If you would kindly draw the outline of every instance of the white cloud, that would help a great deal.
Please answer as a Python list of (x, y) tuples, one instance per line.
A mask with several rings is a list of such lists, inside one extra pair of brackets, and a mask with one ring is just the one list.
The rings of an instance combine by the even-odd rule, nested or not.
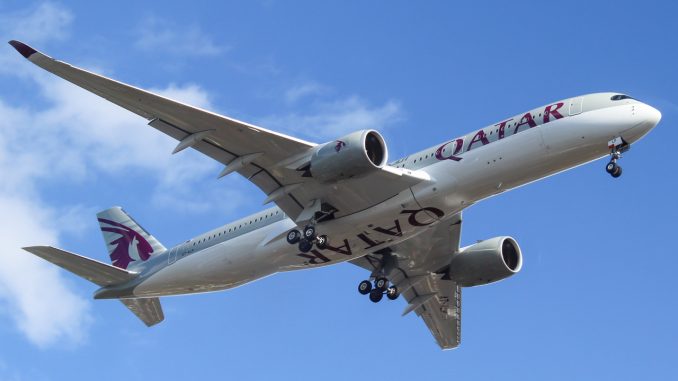
[[(90, 221), (87, 215), (92, 209), (76, 205), (56, 208), (42, 202), (40, 184), (65, 178), (71, 181), (85, 181), (100, 174), (125, 178), (133, 170), (138, 170), (138, 175), (152, 176), (157, 186), (147, 195), (155, 205), (176, 208), (183, 211), (202, 212), (209, 210), (217, 192), (222, 193), (224, 185), (214, 180), (220, 167), (210, 159), (192, 152), (170, 155), (177, 142), (152, 128), (141, 118), (58, 78), (32, 70), (31, 77), (46, 102), (38, 108), (10, 106), (0, 99), (0, 173), (4, 174), (0, 187), (0, 243), (0, 256), (4, 265), (0, 270), (0, 304), (7, 305), (4, 309), (30, 341), (40, 346), (46, 346), (63, 340), (79, 343), (86, 334), (90, 319), (90, 302), (78, 294), (64, 278), (64, 273), (56, 267), (21, 250), (22, 246), (40, 244), (58, 244), (60, 235), (82, 232)], [(173, 84), (156, 92), (200, 107), (211, 108), (208, 94), (196, 85), (181, 86)], [(193, 191), (195, 182), (206, 182), (205, 176), (212, 182), (198, 198)], [(230, 209), (239, 204), (223, 203), (223, 208)]]
[[(217, 181), (216, 176), (221, 169), (218, 163), (196, 152), (187, 150), (175, 155), (170, 155), (177, 142), (147, 125), (146, 120), (56, 77), (39, 78), (40, 89), (51, 105), (47, 108), (34, 111), (23, 124), (33, 126), (29, 136), (42, 147), (40, 152), (26, 148), (41, 158), (32, 161), (49, 163), (49, 168), (39, 172), (41, 176), (51, 178), (65, 174), (75, 178), (85, 178), (91, 173), (102, 173), (108, 176), (127, 176), (130, 170), (135, 170), (139, 176), (154, 177), (157, 182), (149, 197), (155, 206), (187, 212), (199, 213), (216, 208), (211, 202), (217, 194), (224, 193), (226, 187), (222, 181)], [(213, 109), (208, 94), (194, 83), (182, 86), (171, 84), (164, 88), (149, 89), (153, 92), (200, 108)], [(222, 203), (216, 207), (230, 212), (237, 204)], [(201, 197), (196, 197), (194, 186), (198, 182), (201, 187)], [(38, 171), (39, 164), (31, 166), (33, 171)], [(68, 146), (68, 155), (64, 155), (64, 145)]]
[(320, 95), (328, 92), (329, 88), (316, 82), (307, 82), (302, 84), (294, 86), (290, 88), (286, 91), (284, 95), (285, 99), (288, 103), (295, 103), (303, 98), (310, 96), (316, 95)]
[[(36, 177), (49, 171), (48, 164), (32, 153), (36, 148), (26, 138), (32, 133), (30, 113), (25, 108), (9, 106), (0, 99), (0, 171), (3, 175), (3, 180), (0, 184), (0, 210), (4, 210), (0, 217), (0, 257), (3, 264), (0, 268), (0, 302), (2, 314), (12, 320), (31, 342), (43, 347), (57, 343), (79, 343), (85, 336), (90, 323), (89, 302), (78, 293), (57, 268), (23, 251), (21, 247), (39, 242), (43, 244), (57, 244), (59, 235), (66, 229), (58, 223), (63, 222), (60, 211), (44, 204), (35, 188)], [(0, 16), (0, 32), (8, 37), (40, 42), (65, 37), (72, 18), (70, 11), (50, 3), (44, 3), (30, 9)], [(17, 65), (18, 55), (7, 47), (0, 56), (3, 72), (22, 77), (29, 75), (29, 70), (7, 70)]]
[(307, 107), (311, 110), (305, 113), (292, 112), (287, 114), (267, 116), (260, 121), (261, 125), (272, 129), (283, 130), (293, 133), (300, 133), (313, 138), (333, 139), (354, 131), (365, 129), (373, 129), (382, 130), (403, 119), (403, 112), (400, 104), (396, 101), (391, 100), (380, 106), (372, 106), (358, 96), (350, 96), (350, 97), (330, 102), (317, 102)]
[[(82, 232), (90, 221), (88, 215), (92, 208), (79, 205), (53, 207), (43, 201), (40, 183), (65, 179), (72, 181), (84, 181), (101, 173), (125, 176), (132, 170), (140, 170), (157, 179), (155, 188), (148, 196), (153, 202), (163, 206), (196, 206), (189, 188), (209, 173), (211, 181), (219, 170), (217, 163), (195, 154), (169, 155), (176, 142), (146, 125), (145, 120), (53, 76), (38, 70), (8, 47), (0, 55), (4, 67), (3, 74), (30, 80), (37, 85), (36, 95), (43, 97), (40, 107), (10, 105), (0, 98), (0, 173), (4, 174), (0, 187), (0, 255), (3, 265), (0, 269), (0, 303), (2, 315), (12, 320), (31, 342), (43, 347), (58, 343), (81, 343), (91, 321), (89, 301), (73, 288), (72, 277), (55, 266), (19, 249), (26, 245), (45, 244), (58, 245), (61, 235)], [(48, 2), (32, 9), (1, 17), (7, 22), (0, 27), (0, 32), (9, 35), (25, 29), (32, 33), (17, 36), (30, 42), (64, 38), (72, 17), (69, 11)], [(196, 85), (171, 85), (154, 91), (199, 107), (211, 108), (208, 94)], [(200, 210), (206, 210), (205, 201), (201, 201)], [(215, 185), (209, 191), (218, 192)]]
[[(64, 40), (69, 34), (73, 16), (69, 10), (49, 2), (45, 2), (32, 7), (17, 11), (0, 14), (0, 41), (18, 40), (39, 47), (53, 40)], [(15, 77), (30, 77), (31, 69), (22, 62), (23, 58), (9, 45), (5, 45), (0, 51), (0, 74), (8, 74)]]
[(216, 44), (209, 35), (202, 30), (198, 25), (176, 25), (160, 19), (153, 17), (145, 20), (141, 25), (138, 31), (138, 39), (135, 44), (137, 48), (144, 50), (156, 52), (160, 51), (177, 55), (191, 55), (210, 56), (217, 55), (230, 49), (227, 47)]
[(0, 298), (6, 306), (5, 310), (31, 342), (43, 347), (62, 341), (78, 343), (84, 338), (91, 320), (89, 312), (90, 304), (75, 292), (56, 267), (22, 250), (21, 247), (32, 245), (38, 242), (42, 244), (56, 244), (59, 235), (57, 223), (58, 219), (49, 208), (34, 202), (29, 196), (0, 194), (0, 229), (1, 255), (3, 264), (0, 268)]
[(24, 40), (31, 43), (39, 43), (47, 41), (62, 40), (67, 37), (69, 28), (74, 16), (69, 10), (50, 2), (45, 2), (33, 7), (10, 13), (0, 16), (0, 30), (5, 34), (10, 35), (11, 39)]
[[(82, 231), (89, 221), (83, 222), (91, 208), (78, 205), (55, 207), (45, 203), (40, 185), (47, 182), (70, 181), (88, 181), (97, 176), (117, 176), (123, 179), (134, 176), (151, 176), (155, 185), (147, 195), (154, 206), (175, 208), (183, 212), (202, 213), (215, 207), (209, 200), (228, 199), (217, 206), (227, 211), (248, 201), (253, 196), (236, 190), (247, 181), (240, 178), (228, 179), (230, 187), (215, 179), (221, 167), (210, 159), (190, 150), (174, 155), (169, 154), (177, 142), (146, 125), (145, 120), (65, 81), (36, 69), (14, 52), (7, 49), (0, 54), (0, 72), (35, 83), (41, 106), (12, 105), (0, 98), (0, 173), (4, 174), (0, 187), (0, 256), (0, 312), (10, 318), (30, 341), (43, 347), (58, 343), (83, 341), (91, 321), (89, 301), (73, 288), (73, 277), (52, 265), (20, 250), (21, 246), (37, 244), (58, 244), (62, 235)], [(326, 102), (313, 101), (313, 96), (325, 94), (328, 89), (321, 85), (310, 83), (288, 90), (283, 96), (290, 103), (311, 99), (308, 112), (292, 113), (264, 118), (262, 126), (330, 139), (352, 131), (367, 128), (383, 129), (402, 119), (402, 111), (397, 101), (388, 101), (380, 106), (374, 106), (357, 96)], [(226, 49), (216, 45), (198, 27), (189, 27), (188, 33), (178, 33), (165, 23), (153, 21), (142, 34), (137, 46), (147, 49), (171, 49), (175, 53), (216, 54)], [(51, 36), (63, 39), (72, 18), (68, 10), (46, 3), (33, 9), (34, 36), (23, 36), (34, 41), (47, 41)], [(208, 93), (196, 84), (171, 85), (153, 91), (198, 107), (213, 109)], [(19, 23), (0, 28), (5, 33), (19, 27)], [(194, 192), (198, 183), (200, 188), (200, 198)]]

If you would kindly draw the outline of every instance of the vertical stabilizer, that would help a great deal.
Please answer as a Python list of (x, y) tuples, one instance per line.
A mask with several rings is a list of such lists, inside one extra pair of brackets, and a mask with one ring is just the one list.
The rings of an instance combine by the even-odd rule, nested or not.
[(151, 235), (120, 207), (113, 207), (97, 214), (98, 219), (105, 243), (107, 247), (112, 264), (117, 267), (124, 269), (133, 268), (142, 264), (152, 256), (166, 251), (166, 249), (156, 238)]

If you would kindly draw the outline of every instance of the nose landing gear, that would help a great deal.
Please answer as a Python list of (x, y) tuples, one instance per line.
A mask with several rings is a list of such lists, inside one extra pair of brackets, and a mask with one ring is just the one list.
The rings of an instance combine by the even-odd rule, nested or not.
[(622, 156), (622, 154), (630, 149), (630, 145), (620, 137), (616, 138), (608, 142), (608, 146), (611, 151), (610, 153), (611, 157), (610, 161), (606, 166), (606, 172), (610, 174), (612, 177), (617, 178), (621, 176), (622, 172), (622, 168), (617, 164), (617, 160), (619, 160)]
[(616, 163), (616, 159), (612, 159), (606, 166), (606, 172), (609, 173), (612, 177), (616, 178), (622, 175), (622, 167), (620, 166)]

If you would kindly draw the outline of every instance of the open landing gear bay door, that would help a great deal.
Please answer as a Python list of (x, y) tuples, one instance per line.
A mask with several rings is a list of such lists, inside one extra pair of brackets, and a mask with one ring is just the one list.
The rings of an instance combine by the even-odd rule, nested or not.
[(256, 185), (268, 196), (266, 201), (273, 201), (295, 221), (302, 211), (317, 200), (327, 203), (336, 210), (335, 217), (341, 217), (370, 207), (396, 195), (411, 186), (425, 179), (398, 168), (386, 166), (371, 175), (329, 184), (321, 183), (306, 175), (295, 166), (311, 155), (318, 145), (178, 102), (150, 92), (98, 75), (54, 59), (18, 41), (10, 41), (11, 45), (32, 63), (76, 85), (147, 119), (149, 125), (179, 141), (174, 153), (191, 147), (227, 166), (219, 177), (236, 171)]
[[(370, 254), (349, 262), (377, 274), (385, 276), (396, 286), (408, 303), (402, 315), (414, 312), (423, 319), (441, 349), (454, 349), (461, 343), (461, 287), (444, 275), (454, 253), (458, 251), (461, 231), (461, 213), (450, 219), (442, 222), (419, 235), (378, 254)], [(384, 262), (390, 262), (394, 265), (379, 269)], [(385, 261), (384, 256), (390, 256), (395, 261)]]

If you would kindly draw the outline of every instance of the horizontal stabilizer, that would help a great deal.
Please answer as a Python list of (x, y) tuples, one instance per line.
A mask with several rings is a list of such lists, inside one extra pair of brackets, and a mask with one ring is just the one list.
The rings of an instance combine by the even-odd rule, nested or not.
[(124, 299), (120, 299), (121, 302), (149, 327), (164, 321), (164, 314), (158, 297), (155, 298)]
[(23, 249), (33, 254), (67, 270), (102, 287), (124, 283), (134, 278), (136, 274), (98, 261), (56, 248), (48, 246), (35, 246), (31, 247), (24, 247)]

